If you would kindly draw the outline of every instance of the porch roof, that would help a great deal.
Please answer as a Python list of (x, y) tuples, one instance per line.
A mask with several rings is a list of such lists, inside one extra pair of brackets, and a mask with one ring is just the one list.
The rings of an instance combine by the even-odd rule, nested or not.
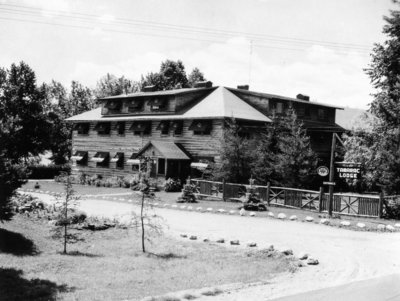
[(167, 159), (184, 160), (190, 160), (189, 156), (179, 147), (174, 143), (172, 142), (150, 141), (138, 152), (138, 156), (145, 152), (148, 148), (153, 147)]

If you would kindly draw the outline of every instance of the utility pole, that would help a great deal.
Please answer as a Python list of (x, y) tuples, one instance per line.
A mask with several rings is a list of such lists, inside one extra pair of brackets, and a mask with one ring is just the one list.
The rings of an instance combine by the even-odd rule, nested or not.
[(333, 133), (332, 137), (331, 154), (330, 161), (330, 165), (329, 182), (331, 182), (331, 184), (329, 186), (329, 194), (328, 213), (331, 218), (332, 217), (333, 205), (333, 196), (334, 184), (333, 186), (334, 178), (334, 161), (336, 145), (336, 133)]

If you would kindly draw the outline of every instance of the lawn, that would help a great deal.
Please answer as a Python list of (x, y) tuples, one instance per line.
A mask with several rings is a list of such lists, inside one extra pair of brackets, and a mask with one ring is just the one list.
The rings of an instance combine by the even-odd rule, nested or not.
[(103, 231), (76, 230), (84, 240), (69, 247), (70, 255), (61, 255), (62, 246), (61, 242), (52, 238), (51, 226), (44, 220), (29, 218), (23, 215), (18, 215), (10, 222), (4, 223), (0, 229), (0, 300), (119, 300), (130, 299), (137, 300), (150, 295), (158, 295), (176, 291), (206, 287), (215, 287), (225, 284), (241, 282), (245, 283), (268, 280), (278, 273), (286, 272), (293, 269), (293, 262), (277, 253), (273, 255), (258, 251), (252, 251), (232, 246), (224, 247), (214, 243), (198, 241), (183, 241), (168, 237), (154, 237), (148, 247), (149, 253), (143, 254), (140, 249), (140, 243), (137, 232), (132, 229), (113, 228)]
[[(179, 211), (183, 205), (186, 211), (188, 206), (192, 206), (194, 210), (201, 206), (204, 212), (208, 208), (213, 208), (213, 212), (217, 213), (219, 209), (225, 210), (225, 214), (232, 210), (237, 214), (242, 203), (228, 202), (224, 202), (215, 198), (211, 199), (204, 198), (193, 204), (177, 204), (176, 202), (180, 193), (168, 193), (160, 191), (155, 193), (160, 206), (167, 204), (167, 208), (173, 208)], [(133, 192), (129, 189), (123, 188), (114, 188), (96, 187), (75, 184), (74, 188), (80, 196), (90, 195), (94, 198), (104, 199), (112, 201), (119, 201), (126, 202), (133, 199), (139, 199), (138, 195)], [(345, 227), (347, 229), (361, 231), (377, 231), (378, 224), (393, 225), (400, 221), (374, 218), (359, 217), (342, 215), (330, 220), (331, 226), (341, 227), (340, 223), (343, 221), (350, 221), (352, 225)], [(327, 213), (322, 213), (311, 211), (292, 208), (278, 207), (270, 206), (267, 212), (256, 212), (257, 217), (272, 218), (268, 216), (269, 212), (274, 213), (275, 218), (280, 213), (284, 213), (288, 218), (293, 215), (297, 216), (297, 222), (303, 222), (307, 216), (313, 217), (315, 223), (319, 223), (320, 219), (327, 217)], [(63, 192), (63, 185), (52, 181), (42, 181), (40, 191)], [(30, 181), (21, 188), (25, 189), (34, 189), (34, 182)], [(363, 223), (367, 226), (364, 228), (360, 228), (355, 225), (358, 223)], [(245, 214), (249, 215), (250, 211)]]

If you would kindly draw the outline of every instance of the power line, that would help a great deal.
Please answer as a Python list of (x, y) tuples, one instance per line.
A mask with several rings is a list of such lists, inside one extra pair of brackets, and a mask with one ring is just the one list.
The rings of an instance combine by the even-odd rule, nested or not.
[[(43, 17), (40, 12), (54, 13), (58, 16), (68, 20), (71, 19), (86, 23), (102, 23), (102, 30), (110, 32), (128, 33), (140, 35), (146, 35), (150, 36), (192, 40), (206, 42), (221, 43), (220, 38), (230, 38), (242, 34), (257, 41), (254, 46), (264, 48), (271, 48), (301, 51), (305, 49), (296, 48), (275, 47), (263, 44), (263, 42), (273, 42), (279, 46), (287, 46), (287, 44), (297, 47), (305, 47), (311, 44), (311, 42), (318, 42), (324, 46), (334, 48), (337, 50), (349, 49), (358, 52), (366, 52), (369, 50), (364, 46), (356, 44), (337, 43), (331, 42), (297, 39), (281, 37), (268, 38), (272, 36), (257, 34), (253, 34), (241, 32), (218, 30), (213, 30), (205, 28), (189, 26), (185, 27), (171, 24), (120, 18), (116, 18), (115, 21), (109, 21), (110, 25), (126, 25), (135, 27), (140, 26), (147, 30), (159, 29), (170, 33), (181, 34), (187, 34), (198, 33), (206, 36), (211, 39), (196, 38), (184, 36), (168, 36), (151, 33), (136, 32), (108, 28), (99, 20), (100, 16), (91, 14), (75, 13), (71, 14), (63, 11), (49, 10), (41, 10), (35, 7), (7, 4), (0, 4), (0, 10), (8, 14), (13, 14), (19, 16)], [(87, 26), (64, 24), (53, 22), (48, 22), (33, 20), (24, 20), (13, 18), (2, 18), (9, 20), (61, 26), (87, 29), (91, 30), (92, 28)], [(1, 6), (15, 7), (24, 9), (4, 8)]]

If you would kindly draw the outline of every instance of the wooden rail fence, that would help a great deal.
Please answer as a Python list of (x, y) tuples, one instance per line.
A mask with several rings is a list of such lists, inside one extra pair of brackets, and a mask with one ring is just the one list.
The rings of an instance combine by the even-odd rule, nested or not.
[[(318, 191), (299, 189), (271, 186), (268, 182), (267, 186), (252, 185), (255, 190), (260, 200), (268, 204), (268, 205), (302, 209), (320, 212), (327, 212), (329, 195), (323, 192), (322, 188)], [(337, 214), (371, 217), (381, 217), (386, 207), (392, 204), (400, 204), (400, 196), (389, 196), (383, 197), (383, 195), (376, 196), (372, 195), (334, 194), (333, 203), (333, 212)], [(229, 201), (245, 201), (245, 194), (250, 185), (237, 184), (221, 182), (216, 182), (199, 179), (192, 179), (191, 183), (195, 185), (199, 196), (206, 196)]]

